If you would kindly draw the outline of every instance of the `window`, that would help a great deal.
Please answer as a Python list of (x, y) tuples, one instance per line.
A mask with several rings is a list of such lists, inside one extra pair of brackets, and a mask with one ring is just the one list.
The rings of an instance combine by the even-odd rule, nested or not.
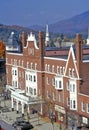
[(28, 75), (26, 73), (26, 80), (28, 80)]
[(55, 102), (56, 99), (56, 95), (53, 91), (53, 99)]
[(14, 81), (12, 81), (12, 86), (14, 86)]
[(14, 70), (12, 70), (12, 75), (14, 75)]
[(33, 94), (33, 90), (30, 86), (29, 91), (32, 96)]
[(28, 85), (26, 88), (26, 92), (28, 93)]
[(29, 62), (27, 62), (27, 68), (29, 68)]
[(32, 74), (30, 77), (30, 81), (32, 81)]
[(72, 110), (72, 100), (70, 100), (70, 107)]
[(62, 84), (60, 80), (59, 82), (59, 88), (63, 87), (62, 86)]
[(35, 63), (35, 70), (37, 70), (37, 63)]
[(50, 65), (48, 65), (48, 73), (50, 70)]
[(45, 71), (47, 71), (47, 63), (45, 66)]
[(63, 67), (63, 75), (65, 72), (65, 67)]
[(68, 92), (70, 89), (69, 83), (67, 81), (66, 86)]
[(72, 77), (74, 77), (74, 69), (72, 69)]
[(81, 102), (81, 109), (84, 113), (85, 109), (85, 103), (83, 102)]
[(34, 95), (36, 95), (36, 89), (34, 89)]
[(31, 61), (31, 70), (33, 67), (33, 63)]
[(52, 72), (54, 73), (55, 72), (54, 68), (54, 64), (52, 67)]
[(89, 104), (87, 104), (87, 113), (89, 113)]
[(76, 103), (74, 99), (73, 101), (73, 109), (77, 108), (76, 107)]
[(70, 67), (69, 70), (69, 76), (72, 76), (72, 71)]
[(76, 87), (74, 83), (70, 83), (70, 92), (75, 93), (76, 89)]
[(17, 71), (15, 69), (15, 77), (17, 75)]
[(36, 82), (36, 76), (34, 76), (34, 82)]
[(63, 89), (63, 79), (59, 77), (55, 77), (55, 88), (61, 90)]
[(55, 86), (55, 78), (53, 78), (52, 81), (52, 85)]
[(31, 76), (29, 74), (29, 80), (31, 80)]
[(47, 81), (48, 86), (49, 84), (49, 77), (47, 77), (46, 79)]
[(76, 101), (72, 99), (70, 101), (70, 108), (73, 110), (77, 109), (76, 108)]
[(73, 84), (73, 92), (75, 92), (75, 84)]
[(60, 69), (60, 75), (62, 75), (63, 71), (61, 66)]
[(68, 96), (67, 101), (67, 106), (70, 106), (70, 98)]
[(57, 74), (59, 74), (59, 66), (57, 66)]
[(17, 87), (17, 81), (15, 81), (15, 87)]
[(51, 97), (49, 95), (49, 91), (47, 91), (47, 98)]

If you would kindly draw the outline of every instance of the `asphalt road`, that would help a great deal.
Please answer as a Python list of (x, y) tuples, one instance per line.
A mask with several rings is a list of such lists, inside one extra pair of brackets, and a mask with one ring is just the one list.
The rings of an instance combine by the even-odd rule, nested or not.
[(5, 129), (3, 130), (17, 130), (12, 127), (12, 126), (1, 120), (0, 119), (0, 124), (2, 127), (3, 128)]

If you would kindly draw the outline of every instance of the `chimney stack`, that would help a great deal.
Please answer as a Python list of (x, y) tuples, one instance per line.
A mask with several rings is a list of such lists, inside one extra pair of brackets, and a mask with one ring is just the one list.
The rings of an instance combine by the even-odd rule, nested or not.
[(21, 40), (22, 44), (22, 48), (24, 48), (25, 45), (26, 47), (27, 41), (27, 33), (26, 32), (22, 32)]
[(82, 59), (82, 35), (80, 34), (76, 34), (76, 46), (75, 44), (76, 50), (76, 55), (77, 65), (79, 73), (80, 74), (81, 67)]

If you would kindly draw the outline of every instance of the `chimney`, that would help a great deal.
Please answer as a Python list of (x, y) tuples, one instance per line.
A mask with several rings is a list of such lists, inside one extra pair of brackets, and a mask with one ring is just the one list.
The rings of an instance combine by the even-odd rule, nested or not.
[(76, 55), (77, 65), (79, 73), (80, 74), (81, 67), (82, 59), (82, 35), (80, 34), (76, 34), (76, 46), (75, 44), (76, 50)]
[(41, 57), (43, 57), (45, 53), (45, 42), (44, 33), (43, 32), (39, 32), (38, 36), (39, 38), (39, 45), (40, 53)]
[(21, 39), (22, 44), (22, 48), (24, 48), (26, 46), (27, 42), (27, 33), (26, 32), (22, 32)]

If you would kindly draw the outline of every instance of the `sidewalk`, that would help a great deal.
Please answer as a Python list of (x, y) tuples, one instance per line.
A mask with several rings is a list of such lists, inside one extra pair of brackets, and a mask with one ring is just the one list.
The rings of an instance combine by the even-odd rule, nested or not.
[[(39, 114), (30, 114), (30, 122), (34, 127), (34, 129), (32, 130), (60, 130), (60, 126), (59, 124), (55, 123), (52, 125), (52, 122), (51, 124), (50, 119), (46, 118), (42, 118), (39, 116), (37, 115)], [(0, 113), (0, 119), (1, 119), (9, 123), (10, 124), (11, 124), (15, 121), (16, 121), (17, 116), (18, 117), (22, 117), (22, 115), (20, 111), (17, 115), (16, 111), (11, 111), (10, 107), (11, 108), (10, 104), (11, 106), (10, 101), (6, 101), (6, 107), (7, 105), (10, 110), (10, 112), (6, 112)], [(2, 100), (1, 104), (3, 107), (4, 104)], [(26, 120), (26, 114), (28, 113), (25, 113), (24, 117)], [(65, 130), (63, 128), (61, 130)]]

